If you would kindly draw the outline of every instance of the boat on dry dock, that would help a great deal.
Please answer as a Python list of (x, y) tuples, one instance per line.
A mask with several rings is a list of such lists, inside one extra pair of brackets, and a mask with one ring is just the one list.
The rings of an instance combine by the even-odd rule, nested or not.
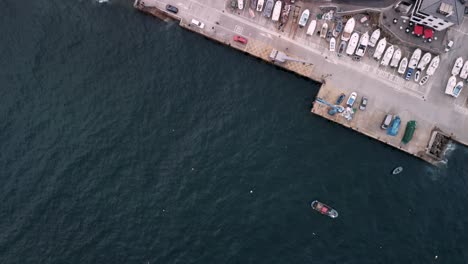
[(409, 62), (408, 67), (409, 68), (414, 70), (416, 68), (421, 57), (421, 53), (422, 53), (420, 49), (419, 48), (415, 50), (412, 55)]
[(374, 30), (370, 38), (368, 46), (369, 45), (371, 47), (375, 47), (375, 46), (377, 43), (380, 37), (380, 29), (375, 29), (377, 30)]
[(341, 40), (346, 41), (348, 41), (350, 38), (355, 26), (355, 20), (354, 18), (350, 18), (347, 22), (343, 31), (341, 38)]
[(352, 34), (347, 47), (346, 52), (349, 55), (353, 55), (357, 46), (359, 39), (359, 34), (356, 32), (355, 32)]
[(337, 56), (340, 57), (341, 57), (343, 52), (345, 52), (347, 44), (347, 42), (345, 41), (341, 41), (338, 49)]
[(377, 44), (377, 46), (373, 56), (375, 60), (380, 60), (380, 59), (382, 55), (385, 50), (386, 44), (386, 38), (382, 38)]
[(320, 37), (322, 38), (326, 38), (326, 35), (328, 31), (328, 24), (325, 22), (324, 22), (321, 29)]
[(365, 53), (368, 45), (369, 36), (368, 32), (365, 32), (361, 37), (355, 54), (358, 56), (362, 57)]
[(264, 16), (268, 18), (270, 18), (271, 17), (274, 6), (274, 0), (267, 0), (267, 1), (264, 8), (263, 15)]
[(330, 40), (329, 50), (333, 52), (334, 50), (335, 52), (336, 40), (333, 36)]
[(299, 23), (298, 23), (301, 28), (305, 26), (306, 25), (310, 15), (310, 13), (308, 9), (305, 9), (302, 14), (300, 18)]
[(406, 70), (408, 64), (408, 60), (405, 56), (400, 62), (398, 70), (399, 75), (400, 74), (404, 74)]
[(428, 68), (427, 67), (426, 73), (427, 75), (432, 76), (435, 72), (439, 65), (440, 59), (440, 57), (439, 56), (435, 56), (431, 61)]
[(445, 93), (449, 95), (452, 95), (453, 93), (454, 88), (456, 84), (456, 77), (452, 75), (449, 79), (446, 86)]
[(279, 0), (277, 1), (276, 1), (273, 11), (272, 17), (272, 21), (279, 21), (280, 16), (281, 12), (282, 2)]
[(417, 69), (420, 69), (421, 71), (425, 71), (424, 70), (431, 60), (432, 56), (428, 51), (427, 53), (425, 53), (421, 59), (418, 64)]
[(427, 83), (428, 79), (429, 79), (429, 75), (425, 75), (427, 76), (422, 77), (421, 81), (419, 83), (420, 87), (421, 86)]
[(238, 9), (242, 10), (244, 5), (244, 0), (238, 0)]
[(342, 31), (343, 27), (343, 22), (340, 20), (339, 20), (336, 25), (334, 29), (332, 34), (333, 36), (333, 37), (337, 38)]
[(461, 78), (466, 80), (468, 77), (468, 59), (464, 64), (463, 68), (461, 70), (460, 74), (460, 78)]
[(256, 8), (256, 11), (261, 12), (263, 8), (264, 2), (264, 0), (258, 0)]
[(308, 35), (313, 36), (313, 34), (314, 34), (317, 22), (316, 20), (312, 20), (310, 23), (306, 33)]
[(454, 65), (452, 69), (452, 75), (457, 76), (460, 72), (463, 65), (463, 59), (464, 58), (461, 57), (457, 58)]
[(389, 63), (393, 55), (394, 51), (394, 46), (392, 45), (389, 47), (388, 47), (382, 59), (381, 64), (383, 66), (388, 66)]
[(394, 53), (392, 59), (390, 63), (390, 67), (394, 67), (392, 68), (398, 67), (399, 62), (401, 58), (402, 52), (400, 51), (402, 50), (398, 48)]

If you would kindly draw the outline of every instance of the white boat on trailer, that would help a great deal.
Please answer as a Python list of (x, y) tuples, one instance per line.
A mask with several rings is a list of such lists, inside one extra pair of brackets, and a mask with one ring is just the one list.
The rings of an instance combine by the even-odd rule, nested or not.
[(420, 69), (421, 71), (425, 71), (424, 70), (431, 60), (432, 56), (431, 53), (427, 52), (428, 53), (425, 53), (421, 59), (418, 64), (417, 69)]
[(376, 31), (375, 29), (371, 35), (369, 42), (368, 46), (369, 45), (371, 47), (375, 47), (376, 43), (377, 45), (378, 40), (380, 37), (380, 29), (376, 29)]
[(350, 18), (347, 22), (343, 31), (341, 38), (341, 40), (346, 41), (348, 41), (350, 38), (355, 26), (355, 20), (354, 18)]
[(407, 57), (404, 57), (400, 62), (398, 70), (399, 75), (400, 74), (404, 74), (406, 70), (408, 64), (408, 60)]
[(375, 60), (380, 60), (385, 49), (387, 43), (386, 42), (386, 38), (382, 38), (378, 43), (375, 51), (373, 56)]
[(432, 76), (435, 72), (439, 65), (440, 59), (440, 57), (439, 56), (435, 56), (431, 61), (428, 68), (427, 67), (426, 73), (427, 75)]
[(347, 47), (346, 52), (349, 55), (353, 55), (357, 46), (357, 44), (359, 40), (359, 34), (356, 32), (355, 32), (352, 34)]
[(413, 53), (410, 59), (408, 66), (408, 68), (413, 69), (415, 69), (416, 68), (421, 57), (421, 53), (422, 53), (420, 49), (418, 47)]
[(389, 63), (393, 55), (394, 51), (394, 46), (392, 45), (389, 47), (388, 47), (382, 59), (381, 64), (383, 66), (388, 66)]
[(464, 58), (460, 57), (455, 61), (455, 63), (452, 70), (452, 75), (457, 76), (460, 72), (463, 65), (463, 59)]
[(390, 67), (394, 67), (392, 68), (398, 67), (399, 62), (401, 58), (402, 52), (401, 53), (401, 49), (398, 48), (394, 53), (390, 64)]
[(368, 32), (365, 32), (361, 37), (359, 43), (357, 47), (356, 54), (356, 55), (361, 57), (365, 54), (368, 44), (369, 39), (369, 35)]
[(310, 23), (306, 33), (306, 35), (314, 36), (312, 35), (314, 34), (317, 22), (316, 20), (312, 20)]

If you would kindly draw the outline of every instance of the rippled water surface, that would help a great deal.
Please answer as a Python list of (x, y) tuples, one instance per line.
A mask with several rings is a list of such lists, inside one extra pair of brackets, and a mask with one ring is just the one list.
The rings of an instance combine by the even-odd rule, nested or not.
[[(0, 151), (0, 263), (341, 263), (468, 263), (468, 182), (468, 149), (456, 146), (446, 167), (438, 169), (405, 154), (310, 114), (311, 102), (318, 90), (318, 85), (181, 29), (174, 23), (165, 23), (133, 10), (131, 3), (123, 0), (100, 6), (90, 0), (41, 0), (27, 2), (5, 0), (0, 2), (2, 40), (0, 44), (0, 112), (1, 116)], [(341, 216), (333, 220), (311, 211), (309, 204), (316, 198), (336, 208)], [(404, 173), (393, 177), (390, 172), (397, 164), (405, 167)]]

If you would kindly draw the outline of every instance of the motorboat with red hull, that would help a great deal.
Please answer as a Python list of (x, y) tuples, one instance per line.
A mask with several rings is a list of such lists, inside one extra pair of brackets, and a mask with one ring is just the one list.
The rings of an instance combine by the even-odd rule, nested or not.
[(316, 200), (311, 203), (311, 207), (315, 210), (324, 215), (328, 216), (332, 218), (337, 218), (338, 216), (338, 212), (334, 209), (327, 205)]

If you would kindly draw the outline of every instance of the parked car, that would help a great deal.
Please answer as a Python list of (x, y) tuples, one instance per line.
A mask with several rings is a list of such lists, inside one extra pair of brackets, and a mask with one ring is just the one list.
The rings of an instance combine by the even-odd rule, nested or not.
[(178, 9), (178, 8), (172, 5), (168, 4), (167, 6), (166, 4), (166, 10), (175, 14), (177, 14), (179, 10)]
[(360, 110), (365, 110), (368, 102), (368, 98), (364, 96), (363, 96), (361, 100), (360, 107), (359, 106)]
[(447, 45), (445, 49), (446, 52), (448, 52), (452, 47), (454, 43), (452, 40), (450, 40)]
[(389, 126), (391, 123), (393, 119), (393, 115), (389, 114), (387, 114), (384, 118), (381, 125), (381, 129), (382, 129), (386, 130)]
[(341, 93), (339, 97), (337, 99), (335, 104), (338, 105), (340, 105), (343, 101), (346, 95), (343, 93)]
[(233, 38), (234, 41), (244, 44), (247, 44), (248, 40), (245, 38), (241, 36), (237, 35), (236, 34)]
[(191, 25), (192, 24), (202, 29), (204, 28), (205, 24), (195, 19), (192, 19), (191, 21)]
[(346, 104), (347, 104), (348, 107), (352, 107), (354, 103), (355, 102), (357, 97), (357, 93), (356, 92), (352, 92), (349, 97)]

